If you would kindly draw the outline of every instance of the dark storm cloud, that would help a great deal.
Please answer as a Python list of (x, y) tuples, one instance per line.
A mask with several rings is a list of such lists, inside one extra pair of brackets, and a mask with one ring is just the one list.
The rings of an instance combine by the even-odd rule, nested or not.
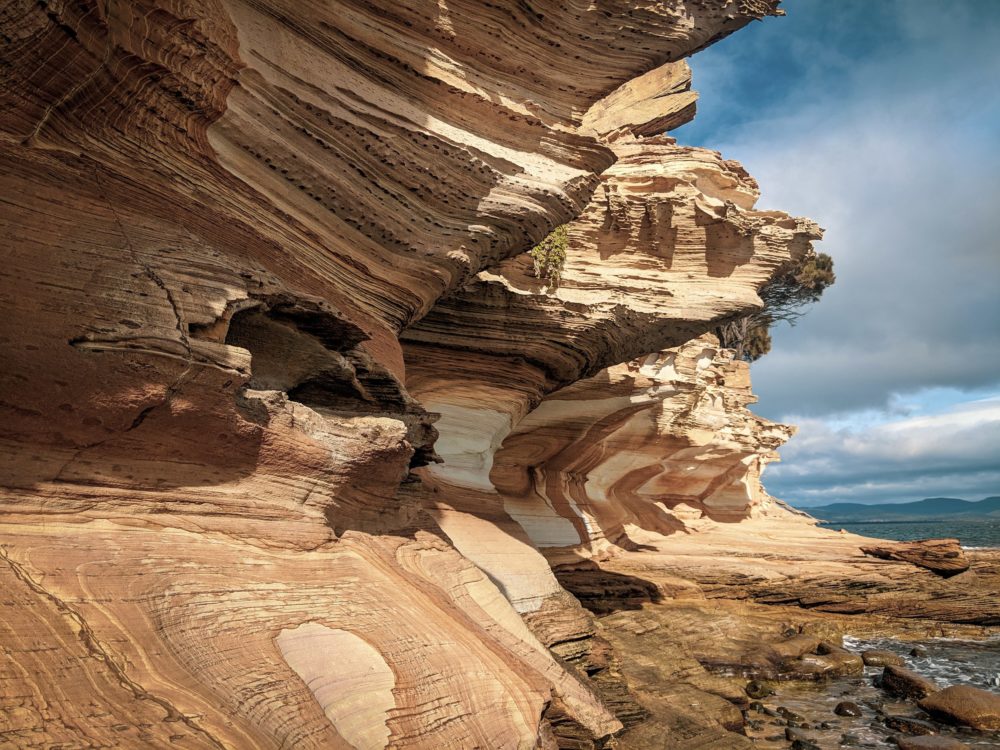
[[(925, 424), (911, 424), (908, 429), (927, 432), (920, 460), (899, 450), (902, 433), (879, 433), (888, 449), (866, 455), (842, 449), (829, 425), (834, 418), (857, 429), (852, 438), (865, 442), (861, 411), (886, 410), (894, 397), (935, 387), (1000, 391), (1000, 86), (1000, 1), (856, 0), (786, 0), (789, 16), (754, 25), (692, 59), (696, 86), (703, 94), (698, 120), (674, 133), (681, 142), (709, 146), (743, 162), (763, 187), (761, 205), (815, 218), (828, 232), (819, 248), (834, 256), (838, 281), (798, 325), (776, 330), (773, 351), (752, 368), (759, 414), (801, 423), (802, 431), (783, 453), (786, 464), (769, 475), (769, 490), (824, 502), (840, 499), (914, 499), (934, 494), (1000, 492), (1000, 436), (995, 429), (980, 434), (978, 457), (969, 464)], [(835, 452), (821, 471), (819, 450)], [(826, 442), (813, 444), (807, 456), (802, 446), (814, 438)], [(797, 471), (794, 462), (806, 460), (810, 469)]]

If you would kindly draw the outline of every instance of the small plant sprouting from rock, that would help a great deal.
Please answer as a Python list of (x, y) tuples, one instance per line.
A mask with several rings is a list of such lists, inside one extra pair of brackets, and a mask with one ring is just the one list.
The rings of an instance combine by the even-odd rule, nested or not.
[(534, 272), (536, 277), (546, 279), (553, 287), (558, 285), (567, 255), (568, 243), (568, 236), (566, 225), (559, 225), (528, 252), (534, 263)]

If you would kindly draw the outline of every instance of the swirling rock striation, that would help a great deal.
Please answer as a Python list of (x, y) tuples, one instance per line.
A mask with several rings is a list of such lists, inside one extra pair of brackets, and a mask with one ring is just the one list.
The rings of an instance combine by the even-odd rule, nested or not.
[[(758, 520), (777, 510), (759, 484), (760, 472), (790, 431), (752, 416), (747, 370), (703, 334), (759, 305), (758, 289), (821, 235), (815, 223), (754, 208), (758, 187), (738, 164), (659, 134), (693, 117), (695, 99), (683, 57), (776, 10), (777, 0), (701, 0), (578, 2), (178, 0), (15, 2), (0, 9), (0, 233), (4, 239), (0, 446), (2, 492), (0, 746), (213, 747), (600, 747), (653, 712), (631, 687), (622, 659), (588, 611), (567, 591), (618, 590), (639, 601), (662, 595), (663, 586), (604, 570), (598, 587), (584, 565), (718, 524)], [(571, 243), (558, 287), (535, 276), (525, 251), (562, 223)]]
[(504, 498), (505, 508), (531, 536), (536, 545), (557, 557), (559, 548), (583, 548), (592, 553), (605, 541), (621, 547), (633, 547), (651, 533), (656, 538), (697, 529), (701, 520), (735, 521), (763, 512), (773, 502), (759, 483), (765, 464), (778, 458), (775, 449), (792, 435), (791, 427), (771, 423), (750, 413), (746, 404), (753, 402), (746, 363), (733, 361), (730, 351), (720, 349), (714, 336), (705, 335), (680, 346), (617, 366), (551, 394), (515, 428), (495, 458), (492, 479)]

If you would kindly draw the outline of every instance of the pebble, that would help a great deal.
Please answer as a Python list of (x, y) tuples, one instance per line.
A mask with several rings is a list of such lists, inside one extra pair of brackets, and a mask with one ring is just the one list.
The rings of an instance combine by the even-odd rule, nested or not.
[(764, 684), (756, 680), (749, 681), (744, 689), (747, 696), (753, 699), (763, 699), (773, 694), (773, 690)]
[(783, 706), (779, 706), (777, 709), (778, 714), (790, 722), (802, 723), (806, 721), (805, 717)]
[(809, 739), (796, 729), (790, 728), (785, 729), (785, 738), (790, 741), (793, 741), (797, 739)]
[(862, 708), (855, 703), (850, 701), (842, 701), (835, 706), (834, 711), (835, 715), (844, 716), (857, 717), (862, 716)]

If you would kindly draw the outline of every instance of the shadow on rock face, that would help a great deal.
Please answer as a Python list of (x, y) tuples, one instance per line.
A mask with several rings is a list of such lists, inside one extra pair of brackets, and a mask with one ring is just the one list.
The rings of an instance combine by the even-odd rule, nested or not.
[(581, 559), (579, 562), (556, 566), (552, 569), (560, 584), (578, 599), (585, 608), (597, 615), (604, 615), (623, 610), (639, 610), (645, 602), (659, 603), (664, 598), (656, 584), (638, 577), (604, 570), (594, 561)]

